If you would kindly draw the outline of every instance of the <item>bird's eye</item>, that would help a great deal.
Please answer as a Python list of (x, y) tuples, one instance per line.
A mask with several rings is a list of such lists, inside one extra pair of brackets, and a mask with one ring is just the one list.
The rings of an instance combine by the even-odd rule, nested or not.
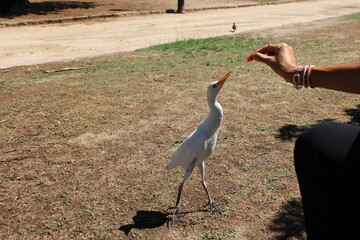
[(215, 84), (214, 83), (212, 87), (215, 88), (218, 86)]

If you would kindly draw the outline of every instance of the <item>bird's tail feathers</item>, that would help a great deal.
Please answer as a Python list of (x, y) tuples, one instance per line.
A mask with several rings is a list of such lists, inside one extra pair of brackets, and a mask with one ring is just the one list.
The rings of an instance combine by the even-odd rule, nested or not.
[(170, 162), (172, 161), (169, 161), (166, 166), (165, 168), (167, 171), (171, 171), (174, 167), (172, 163)]

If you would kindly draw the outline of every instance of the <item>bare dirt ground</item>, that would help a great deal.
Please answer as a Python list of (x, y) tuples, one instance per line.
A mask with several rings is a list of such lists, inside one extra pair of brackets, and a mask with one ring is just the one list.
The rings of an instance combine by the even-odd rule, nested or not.
[[(179, 49), (139, 51), (68, 62), (8, 68), (0, 71), (0, 239), (202, 239), (297, 240), (305, 239), (304, 226), (298, 188), (292, 160), (292, 152), (295, 138), (311, 125), (328, 119), (359, 125), (359, 96), (318, 89), (296, 90), (273, 74), (268, 68), (258, 63), (244, 63), (245, 57), (253, 50), (270, 42), (286, 41), (294, 47), (299, 64), (323, 65), (359, 60), (360, 21), (342, 18), (294, 25), (220, 38), (207, 49), (204, 42)], [(196, 172), (185, 185), (181, 208), (185, 213), (183, 223), (175, 218), (167, 228), (166, 209), (175, 203), (177, 188), (183, 173), (180, 168), (168, 174), (164, 169), (172, 151), (207, 114), (205, 91), (207, 84), (228, 72), (234, 72), (220, 93), (218, 101), (223, 105), (225, 115), (216, 150), (207, 163), (207, 176), (208, 186), (215, 200), (224, 213), (212, 215), (201, 207), (207, 201)], [(79, 70), (67, 71), (56, 71), (75, 67)]]

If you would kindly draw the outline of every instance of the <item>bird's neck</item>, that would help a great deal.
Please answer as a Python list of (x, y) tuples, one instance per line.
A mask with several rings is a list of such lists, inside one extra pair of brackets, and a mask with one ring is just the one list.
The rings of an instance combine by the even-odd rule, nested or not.
[(208, 103), (210, 110), (209, 116), (211, 116), (211, 120), (212, 119), (218, 124), (220, 124), (221, 121), (223, 116), (223, 111), (221, 106), (216, 100), (216, 96), (208, 96)]
[(223, 113), (221, 105), (216, 101), (216, 96), (214, 97), (208, 95), (208, 103), (210, 110), (209, 114), (207, 116), (204, 120), (199, 127), (201, 127), (206, 133), (208, 137), (216, 136), (221, 123), (222, 117), (223, 117)]

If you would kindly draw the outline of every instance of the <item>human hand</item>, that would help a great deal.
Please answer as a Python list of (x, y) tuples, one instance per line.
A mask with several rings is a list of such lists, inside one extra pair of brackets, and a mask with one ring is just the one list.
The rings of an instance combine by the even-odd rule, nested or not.
[(285, 43), (280, 43), (278, 44), (271, 44), (267, 45), (262, 48), (255, 51), (247, 58), (247, 62), (254, 60), (264, 63), (271, 67), (273, 71), (283, 78), (288, 82), (292, 83), (292, 78), (295, 72), (297, 67), (292, 47)]

